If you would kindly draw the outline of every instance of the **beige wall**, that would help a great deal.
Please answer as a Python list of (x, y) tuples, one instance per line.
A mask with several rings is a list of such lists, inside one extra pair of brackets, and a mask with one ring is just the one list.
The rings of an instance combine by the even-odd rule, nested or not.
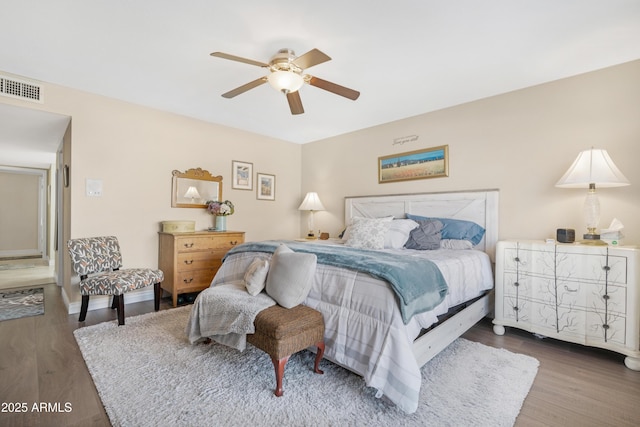
[[(231, 200), (236, 205), (236, 213), (227, 220), (228, 229), (246, 231), (247, 241), (275, 238), (296, 238), (299, 234), (299, 214), (301, 171), (300, 166), (301, 146), (266, 137), (59, 86), (44, 83), (44, 104), (37, 104), (1, 97), (2, 102), (71, 116), (71, 186), (68, 193), (70, 197), (70, 238), (100, 235), (116, 235), (120, 239), (125, 266), (157, 267), (157, 234), (161, 220), (195, 219), (197, 229), (204, 229), (212, 225), (212, 217), (203, 209), (171, 208), (171, 185), (172, 171), (200, 167), (223, 177), (223, 198)], [(257, 200), (255, 190), (231, 190), (231, 160), (239, 160), (253, 163), (254, 179), (257, 172), (276, 175), (276, 201)], [(85, 179), (103, 180), (103, 197), (89, 197), (85, 195)], [(71, 302), (79, 301), (79, 293), (66, 273), (64, 285)]]
[[(194, 219), (199, 230), (211, 225), (211, 217), (202, 210), (170, 208), (171, 171), (199, 167), (224, 176), (224, 198), (235, 202), (237, 212), (227, 221), (230, 229), (247, 231), (247, 240), (297, 237), (306, 231), (306, 216), (296, 211), (304, 192), (317, 190), (327, 210), (316, 214), (315, 227), (335, 235), (343, 228), (344, 196), (500, 188), (500, 238), (543, 238), (552, 236), (557, 227), (574, 227), (580, 235), (583, 231), (581, 207), (586, 191), (558, 189), (553, 186), (581, 150), (594, 146), (607, 149), (632, 186), (600, 190), (603, 226), (616, 217), (626, 224), (627, 241), (640, 244), (640, 169), (635, 165), (640, 153), (640, 61), (635, 62), (446, 109), (301, 146), (257, 135), (50, 84), (44, 84), (45, 104), (37, 104), (1, 97), (0, 102), (72, 116), (71, 130), (65, 136), (65, 158), (71, 157), (71, 186), (63, 195), (70, 217), (69, 237), (114, 234), (120, 238), (126, 266), (157, 267), (157, 234), (160, 220)], [(444, 144), (449, 145), (449, 178), (377, 184), (377, 157)], [(230, 190), (231, 160), (253, 162), (255, 172), (276, 174), (276, 202), (257, 201), (254, 191)], [(86, 178), (103, 180), (103, 197), (95, 198), (85, 196)], [(68, 264), (64, 266), (64, 287), (72, 302), (80, 300), (76, 287), (71, 284)], [(417, 134), (415, 141), (394, 145), (395, 139)]]
[[(592, 147), (606, 149), (632, 184), (627, 187), (601, 189), (599, 194), (602, 207), (601, 226), (606, 227), (615, 216), (624, 223), (627, 243), (640, 244), (640, 169), (637, 164), (640, 154), (640, 60), (626, 64), (550, 83), (513, 92), (304, 145), (302, 151), (303, 191), (317, 191), (327, 210), (315, 215), (315, 226), (335, 235), (344, 227), (344, 196), (500, 188), (500, 239), (523, 238), (541, 239), (554, 236), (557, 227), (572, 227), (581, 236), (585, 230), (582, 208), (586, 190), (555, 189), (554, 184), (569, 167), (580, 151)], [(449, 177), (381, 184), (377, 180), (377, 158), (381, 156), (445, 144), (449, 146)], [(394, 145), (394, 139), (417, 134), (417, 141)], [(306, 221), (301, 218), (301, 230)]]

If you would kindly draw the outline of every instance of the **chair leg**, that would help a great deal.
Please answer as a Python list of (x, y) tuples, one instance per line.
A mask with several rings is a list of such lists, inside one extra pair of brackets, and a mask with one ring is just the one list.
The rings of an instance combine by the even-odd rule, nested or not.
[[(124, 303), (124, 294), (121, 294), (117, 296), (117, 307), (118, 323), (119, 326), (125, 324)], [(116, 296), (114, 296), (114, 302), (116, 297)]]
[(276, 379), (276, 388), (274, 394), (278, 397), (283, 396), (283, 385), (282, 387), (285, 366), (289, 358), (289, 355), (281, 359), (277, 359), (273, 357), (271, 358), (275, 369)]
[(161, 283), (155, 283), (154, 286), (154, 305), (155, 311), (159, 311), (160, 305), (160, 301), (162, 293)]
[(319, 364), (323, 356), (325, 348), (325, 345), (323, 341), (316, 343), (317, 350), (316, 355), (314, 367), (314, 372), (319, 374), (323, 374), (324, 372), (323, 371), (319, 369)]
[(111, 307), (111, 309), (116, 309), (118, 304), (118, 297), (115, 295), (113, 295)]
[(81, 322), (85, 321), (88, 308), (89, 299), (89, 295), (82, 295), (81, 308), (79, 319), (80, 323)]

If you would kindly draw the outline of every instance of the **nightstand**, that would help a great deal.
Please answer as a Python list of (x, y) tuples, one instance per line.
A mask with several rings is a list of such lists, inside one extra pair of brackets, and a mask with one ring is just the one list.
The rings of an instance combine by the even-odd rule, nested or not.
[(626, 355), (625, 364), (629, 369), (640, 370), (640, 286), (637, 269), (640, 262), (640, 250), (634, 247), (614, 246), (595, 246), (576, 244), (548, 243), (541, 241), (499, 241), (496, 250), (496, 272), (494, 333), (504, 335), (506, 326), (519, 328), (544, 336), (580, 344), (607, 349)]

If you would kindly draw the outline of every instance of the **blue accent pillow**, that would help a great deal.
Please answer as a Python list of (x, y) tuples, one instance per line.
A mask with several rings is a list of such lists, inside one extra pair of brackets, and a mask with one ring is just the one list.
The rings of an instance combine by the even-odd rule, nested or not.
[(474, 246), (480, 243), (485, 233), (485, 229), (479, 225), (471, 221), (447, 218), (427, 217), (409, 214), (406, 214), (406, 217), (415, 221), (426, 220), (438, 220), (442, 222), (443, 226), (441, 233), (441, 238), (445, 239), (468, 240), (472, 242)]

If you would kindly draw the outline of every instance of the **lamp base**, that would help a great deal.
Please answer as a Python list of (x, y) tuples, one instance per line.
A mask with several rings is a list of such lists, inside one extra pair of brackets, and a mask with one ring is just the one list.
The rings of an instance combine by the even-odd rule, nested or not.
[(600, 239), (600, 235), (599, 234), (591, 233), (587, 233), (583, 235), (583, 240), (579, 242), (580, 244), (598, 246), (605, 246), (608, 244)]

